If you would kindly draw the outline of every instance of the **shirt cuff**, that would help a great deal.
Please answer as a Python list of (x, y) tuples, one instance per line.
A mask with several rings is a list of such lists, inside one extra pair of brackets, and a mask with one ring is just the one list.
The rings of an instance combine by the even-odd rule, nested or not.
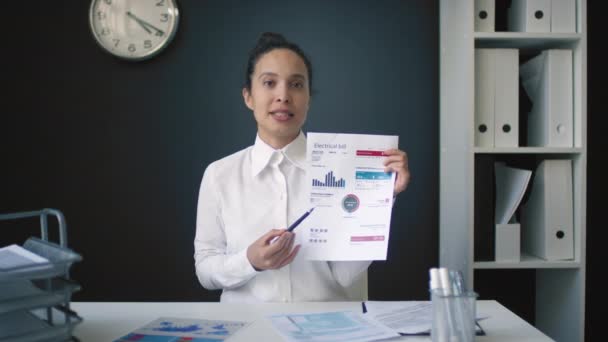
[(254, 276), (259, 272), (252, 266), (247, 256), (247, 250), (246, 248), (233, 256), (232, 261), (235, 263), (231, 266), (235, 267), (232, 269), (238, 270), (237, 272), (242, 275), (246, 278), (250, 278)]

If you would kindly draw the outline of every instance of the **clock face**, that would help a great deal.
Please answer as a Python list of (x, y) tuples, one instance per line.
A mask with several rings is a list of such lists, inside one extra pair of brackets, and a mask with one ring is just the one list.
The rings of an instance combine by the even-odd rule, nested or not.
[(118, 57), (134, 60), (141, 60), (154, 56), (170, 43), (177, 29), (178, 19), (178, 10), (174, 0), (93, 0), (90, 9), (90, 22), (93, 33), (97, 41), (105, 50)]

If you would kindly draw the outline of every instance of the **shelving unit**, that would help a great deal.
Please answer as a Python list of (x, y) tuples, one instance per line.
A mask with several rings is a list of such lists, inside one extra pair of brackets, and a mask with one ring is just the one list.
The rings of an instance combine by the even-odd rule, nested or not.
[[(35, 217), (40, 217), (41, 237), (31, 237), (22, 245), (23, 249), (44, 258), (49, 261), (36, 264), (25, 264), (0, 268), (0, 342), (19, 341), (67, 341), (72, 339), (72, 332), (76, 324), (83, 320), (70, 307), (71, 296), (75, 292), (80, 290), (80, 285), (70, 279), (69, 271), (72, 264), (82, 260), (81, 256), (67, 247), (67, 230), (64, 217), (60, 211), (53, 209), (44, 209), (40, 211), (24, 212), (8, 214), (0, 214), (0, 221), (13, 220)], [(49, 237), (47, 224), (49, 215), (56, 216), (58, 223), (60, 244), (49, 242)]]
[[(475, 0), (440, 0), (440, 266), (462, 270), (470, 286), (475, 288), (474, 277), (477, 272), (497, 272), (508, 269), (531, 269), (535, 271), (536, 291), (529, 297), (535, 299), (535, 326), (552, 338), (558, 341), (584, 341), (585, 283), (587, 136), (586, 69), (587, 51), (586, 0), (572, 0), (575, 4), (576, 32), (571, 33), (485, 32), (475, 32)], [(574, 256), (572, 260), (549, 261), (522, 252), (520, 262), (475, 261), (475, 208), (484, 204), (475, 202), (476, 159), (483, 156), (503, 160), (521, 160), (570, 159), (572, 163)], [(475, 147), (475, 48), (503, 48), (518, 49), (520, 56), (528, 57), (548, 49), (572, 49), (573, 147)]]

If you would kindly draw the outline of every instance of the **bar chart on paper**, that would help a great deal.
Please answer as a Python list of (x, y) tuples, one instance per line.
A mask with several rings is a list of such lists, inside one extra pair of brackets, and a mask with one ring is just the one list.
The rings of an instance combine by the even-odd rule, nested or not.
[(333, 171), (329, 171), (325, 176), (324, 182), (320, 180), (312, 178), (312, 186), (315, 187), (326, 187), (341, 188), (345, 188), (346, 184), (345, 179), (341, 178), (337, 180), (333, 173)]

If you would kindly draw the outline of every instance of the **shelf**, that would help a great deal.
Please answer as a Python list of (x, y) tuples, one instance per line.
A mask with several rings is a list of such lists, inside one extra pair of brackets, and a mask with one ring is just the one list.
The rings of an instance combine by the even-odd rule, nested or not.
[(507, 48), (530, 49), (546, 49), (571, 47), (582, 39), (583, 35), (579, 33), (536, 33), (514, 32), (474, 32), (475, 48)]
[[(501, 29), (518, 26), (513, 22), (526, 20), (528, 31), (541, 28), (528, 20), (545, 8), (529, 7), (524, 12), (508, 10), (508, 4), (491, 1), (463, 0), (440, 0), (440, 138), (442, 149), (440, 154), (439, 221), (440, 267), (461, 269), (469, 286), (477, 289), (475, 278), (479, 274), (483, 287), (479, 291), (489, 290), (507, 301), (506, 306), (514, 308), (529, 300), (533, 324), (550, 338), (557, 341), (583, 341), (585, 334), (585, 267), (587, 186), (587, 56), (587, 0), (555, 2), (557, 16), (545, 17), (544, 30), (561, 31), (546, 21), (556, 19), (567, 33), (552, 32), (508, 32)], [(491, 183), (496, 183), (493, 168), (495, 162), (503, 162), (510, 166), (534, 171), (542, 161), (563, 159), (571, 161), (572, 221), (566, 220), (572, 225), (573, 259), (549, 261), (520, 252), (520, 262), (499, 262), (483, 256), (493, 256), (495, 252), (484, 249), (496, 242), (490, 208), (494, 205), (496, 191), (490, 191)], [(518, 137), (510, 142), (530, 142), (517, 147), (494, 147), (493, 143), (475, 145), (479, 113), (488, 114), (496, 105), (496, 100), (513, 105), (515, 97), (525, 94), (536, 108), (551, 111), (550, 105), (539, 101), (539, 91), (555, 91), (556, 96), (571, 96), (571, 103), (552, 103), (572, 110), (572, 143), (566, 147), (545, 147), (531, 146), (540, 131), (534, 129), (533, 118), (525, 116), (529, 106), (508, 108), (508, 112), (519, 115)], [(522, 74), (514, 75), (515, 61), (521, 66), (550, 49), (570, 49), (572, 66), (565, 69), (537, 58)], [(501, 281), (501, 276), (516, 281), (529, 278), (531, 272), (534, 279), (533, 289), (513, 287)], [(477, 21), (481, 10), (495, 15), (485, 22)], [(515, 49), (519, 57), (513, 57), (514, 51), (480, 51), (475, 49)], [(502, 30), (497, 32), (471, 32), (477, 26), (480, 31), (484, 27)], [(520, 234), (520, 248), (530, 243), (530, 238)], [(533, 89), (536, 77), (549, 86)], [(522, 196), (531, 198), (533, 192), (530, 187)], [(560, 208), (570, 209), (570, 203), (560, 203)], [(569, 89), (560, 88), (567, 79)], [(486, 237), (487, 243), (478, 242)], [(498, 87), (496, 79), (503, 81)], [(485, 232), (479, 225), (487, 227)]]
[(524, 254), (522, 253), (520, 262), (506, 262), (484, 261), (474, 262), (474, 269), (544, 269), (557, 268), (561, 269), (570, 268), (580, 268), (580, 262), (572, 260), (573, 261), (549, 261), (530, 255)]
[(551, 147), (522, 147), (504, 148), (482, 147), (474, 147), (472, 151), (476, 154), (579, 154), (584, 152), (584, 148), (573, 148)]

